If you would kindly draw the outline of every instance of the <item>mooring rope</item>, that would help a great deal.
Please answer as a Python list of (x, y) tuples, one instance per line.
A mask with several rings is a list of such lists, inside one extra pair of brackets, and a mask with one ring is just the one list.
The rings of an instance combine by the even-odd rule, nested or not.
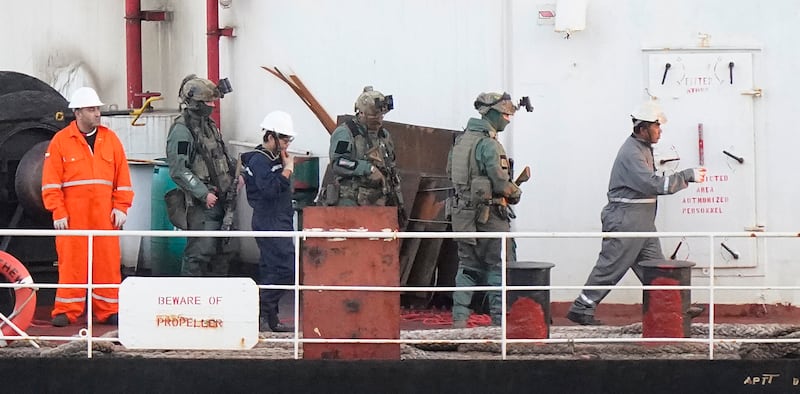
[[(623, 326), (553, 326), (550, 330), (550, 339), (610, 338), (634, 338), (639, 340), (628, 343), (611, 342), (601, 343), (507, 343), (506, 353), (508, 359), (648, 359), (652, 358), (687, 359), (708, 359), (708, 343), (648, 342), (648, 338), (642, 338), (642, 323), (635, 323)], [(774, 359), (800, 356), (800, 343), (741, 343), (734, 340), (747, 338), (772, 339), (800, 339), (800, 326), (775, 324), (717, 324), (714, 333), (716, 339), (731, 339), (735, 341), (714, 344), (715, 359)], [(294, 344), (290, 342), (260, 342), (252, 349), (243, 351), (235, 350), (141, 350), (128, 349), (114, 341), (92, 341), (92, 357), (124, 357), (197, 359), (202, 358), (250, 358), (283, 359), (294, 357)], [(500, 343), (466, 343), (424, 342), (401, 345), (401, 358), (410, 359), (499, 359), (501, 350)], [(78, 338), (65, 343), (36, 340), (41, 349), (36, 349), (27, 341), (10, 341), (7, 347), (0, 349), (0, 357), (69, 357), (87, 357), (87, 343), (85, 338)], [(498, 339), (502, 336), (500, 327), (482, 326), (473, 328), (453, 329), (403, 330), (400, 339), (430, 341)], [(708, 338), (709, 325), (700, 323), (691, 325), (691, 338)], [(294, 333), (274, 333), (259, 333), (262, 339), (291, 339)], [(100, 337), (104, 338), (117, 338), (118, 331), (110, 331)], [(302, 356), (302, 343), (299, 350)]]

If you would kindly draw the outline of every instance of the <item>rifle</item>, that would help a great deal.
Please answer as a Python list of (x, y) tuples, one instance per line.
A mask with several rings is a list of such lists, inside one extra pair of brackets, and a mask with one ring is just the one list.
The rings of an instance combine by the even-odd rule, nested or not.
[[(526, 166), (519, 174), (517, 178), (514, 182), (518, 186), (530, 180), (531, 174), (530, 166)], [(492, 202), (507, 209), (511, 218), (516, 218), (515, 214), (509, 206), (507, 199), (504, 197), (498, 197), (494, 198)], [(513, 176), (513, 160), (509, 159), (509, 172), (510, 176)]]
[(396, 206), (398, 210), (398, 221), (400, 229), (404, 228), (408, 218), (405, 211), (400, 182), (400, 178), (396, 171), (395, 166), (389, 164), (391, 160), (384, 143), (382, 141), (379, 146), (373, 148), (367, 152), (367, 156), (371, 163), (384, 175), (383, 184), (383, 194), (387, 196), (387, 205), (392, 206)]
[[(233, 172), (233, 178), (227, 190), (217, 190), (215, 186), (212, 191), (219, 196), (223, 193), (225, 195), (223, 220), (220, 229), (224, 231), (229, 231), (233, 229), (234, 216), (236, 207), (236, 200), (241, 163), (241, 155), (236, 162), (236, 168), (234, 169), (229, 166), (228, 170)], [(220, 185), (219, 179), (216, 175), (214, 164), (209, 151), (201, 142), (196, 146), (208, 169), (212, 182), (216, 185)], [(223, 141), (220, 136), (218, 129), (215, 137), (220, 144), (224, 153), (227, 163), (231, 162)], [(230, 239), (228, 238), (224, 240), (227, 243)], [(198, 136), (194, 136), (196, 142)]]
[(229, 188), (225, 194), (224, 209), (224, 215), (222, 220), (221, 231), (229, 231), (233, 229), (234, 217), (236, 206), (236, 199), (238, 192), (239, 177), (241, 173), (241, 154), (237, 160), (232, 182)]
[[(520, 173), (517, 178), (514, 182), (518, 187), (523, 183), (529, 180), (531, 175), (531, 171), (529, 166), (526, 166)], [(508, 170), (509, 180), (513, 179), (514, 173), (514, 162), (513, 158), (508, 158), (509, 165)]]
[(530, 179), (531, 175), (531, 171), (529, 166), (526, 166), (520, 173), (517, 178), (514, 182), (517, 186), (521, 186), (522, 183), (526, 182)]

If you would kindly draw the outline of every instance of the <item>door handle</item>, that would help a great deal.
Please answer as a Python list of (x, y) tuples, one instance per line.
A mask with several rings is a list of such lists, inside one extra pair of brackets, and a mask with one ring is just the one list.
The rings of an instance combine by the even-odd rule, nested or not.
[(741, 92), (742, 95), (750, 95), (756, 97), (761, 97), (763, 96), (763, 92), (761, 88), (754, 88), (754, 89)]

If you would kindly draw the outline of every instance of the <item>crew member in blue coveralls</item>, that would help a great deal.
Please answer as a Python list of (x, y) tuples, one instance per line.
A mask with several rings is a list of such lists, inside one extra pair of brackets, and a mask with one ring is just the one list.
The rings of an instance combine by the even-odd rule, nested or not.
[[(253, 151), (242, 154), (242, 175), (245, 181), (248, 204), (253, 208), (252, 227), (253, 231), (293, 231), (293, 215), (291, 178), (294, 168), (294, 157), (287, 152), (288, 147), (296, 135), (290, 115), (282, 111), (273, 111), (264, 118), (260, 125), (263, 133), (263, 143)], [(256, 241), (260, 251), (258, 281), (260, 285), (292, 285), (295, 274), (295, 251), (292, 238), (283, 237), (277, 238), (257, 237)], [(259, 327), (260, 331), (287, 332), (294, 329), (281, 323), (278, 316), (280, 299), (288, 290), (269, 289), (260, 291), (260, 312)]]

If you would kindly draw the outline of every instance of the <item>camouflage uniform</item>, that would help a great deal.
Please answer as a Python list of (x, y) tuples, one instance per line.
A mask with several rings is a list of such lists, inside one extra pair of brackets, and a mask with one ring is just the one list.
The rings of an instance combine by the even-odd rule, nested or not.
[(328, 205), (347, 206), (374, 206), (397, 205), (393, 198), (393, 191), (388, 187), (386, 179), (388, 170), (395, 171), (395, 151), (391, 136), (387, 130), (381, 126), (383, 116), (394, 107), (390, 96), (385, 96), (370, 87), (366, 87), (355, 103), (356, 116), (336, 128), (331, 136), (329, 153), (331, 160), (331, 168), (335, 177), (334, 188), (329, 188), (323, 202)]
[[(509, 121), (501, 120), (503, 114), (512, 115), (517, 109), (508, 96), (495, 93), (484, 93), (479, 96), (475, 106), (483, 116), (480, 120), (474, 117), (469, 120), (464, 134), (458, 137), (448, 157), (448, 174), (456, 190), (456, 196), (450, 201), (453, 232), (510, 232), (510, 218), (507, 204), (517, 204), (522, 192), (510, 179), (509, 162), (503, 147), (496, 138), (497, 132), (501, 131)], [(501, 284), (502, 265), (501, 256), (501, 239), (457, 239), (459, 266), (456, 278), (456, 287), (483, 285), (497, 286)], [(453, 295), (453, 320), (455, 326), (464, 326), (470, 314), (470, 307), (473, 291), (456, 291)], [(500, 325), (502, 305), (499, 291), (488, 292), (493, 325)], [(513, 241), (509, 239), (507, 261), (514, 261)]]
[[(171, 177), (186, 196), (188, 230), (220, 230), (224, 213), (225, 192), (229, 190), (233, 181), (232, 170), (235, 164), (228, 155), (220, 133), (215, 123), (209, 116), (212, 108), (203, 103), (220, 97), (215, 85), (207, 80), (190, 76), (185, 79), (181, 87), (181, 97), (185, 106), (180, 116), (176, 118), (169, 131), (166, 147), (167, 161)], [(182, 261), (182, 276), (227, 276), (230, 261), (238, 248), (238, 238), (188, 237)], [(219, 199), (212, 208), (206, 208), (206, 197), (208, 193), (215, 193)]]

